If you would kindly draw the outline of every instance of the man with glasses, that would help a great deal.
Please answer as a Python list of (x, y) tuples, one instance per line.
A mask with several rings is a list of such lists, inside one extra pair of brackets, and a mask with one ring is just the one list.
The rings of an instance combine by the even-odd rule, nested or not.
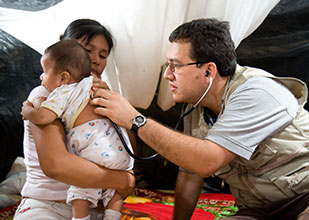
[(259, 69), (237, 65), (234, 45), (230, 35), (228, 23), (214, 19), (200, 19), (182, 24), (172, 32), (169, 38), (171, 43), (167, 53), (167, 67), (164, 74), (165, 79), (169, 80), (170, 89), (176, 102), (181, 102), (190, 104), (182, 115), (184, 119), (184, 134), (177, 132), (162, 125), (151, 119), (147, 119), (132, 107), (125, 98), (116, 92), (104, 90), (97, 90), (93, 103), (102, 106), (95, 109), (96, 113), (104, 115), (121, 126), (129, 129), (151, 147), (163, 156), (180, 167), (175, 190), (175, 206), (173, 220), (190, 219), (198, 199), (204, 177), (216, 175), (229, 185), (239, 210), (237, 214), (225, 219), (309, 219), (309, 193), (309, 114), (303, 107), (307, 99), (307, 86), (299, 80), (292, 78), (279, 78)]

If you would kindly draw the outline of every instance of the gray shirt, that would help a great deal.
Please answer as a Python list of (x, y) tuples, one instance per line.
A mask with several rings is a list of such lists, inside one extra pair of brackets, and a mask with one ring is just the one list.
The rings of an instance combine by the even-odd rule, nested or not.
[(299, 108), (298, 102), (294, 96), (286, 87), (274, 80), (266, 77), (257, 76), (249, 79), (243, 84), (238, 87), (230, 96), (223, 113), (218, 118), (216, 122), (209, 131), (206, 139), (210, 140), (232, 152), (244, 158), (249, 160), (259, 143), (263, 141), (266, 138), (279, 131), (291, 122), (295, 117)]

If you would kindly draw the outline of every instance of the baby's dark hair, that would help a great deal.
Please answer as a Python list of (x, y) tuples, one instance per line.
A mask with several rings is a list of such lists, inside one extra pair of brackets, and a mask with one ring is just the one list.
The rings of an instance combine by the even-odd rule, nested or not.
[(90, 76), (91, 72), (91, 62), (89, 56), (87, 52), (77, 41), (73, 40), (62, 40), (50, 46), (45, 50), (44, 55), (49, 57), (52, 61), (55, 72), (61, 72), (66, 71), (70, 73), (74, 81), (78, 82), (84, 78)]
[(191, 43), (190, 58), (199, 62), (213, 62), (216, 64), (218, 71), (221, 76), (230, 76), (234, 74), (236, 66), (236, 54), (234, 44), (231, 37), (229, 23), (225, 21), (220, 21), (216, 19), (198, 19), (183, 24), (178, 27), (170, 34), (169, 39), (170, 42), (174, 42), (178, 41), (183, 42), (187, 42)]
[(109, 48), (108, 49), (108, 55), (114, 46), (112, 34), (102, 25), (98, 22), (94, 20), (88, 19), (78, 19), (69, 24), (64, 33), (60, 36), (60, 40), (70, 39), (73, 40), (81, 39), (83, 36), (86, 44), (87, 45), (93, 37), (99, 35), (103, 35), (105, 38), (107, 42)]

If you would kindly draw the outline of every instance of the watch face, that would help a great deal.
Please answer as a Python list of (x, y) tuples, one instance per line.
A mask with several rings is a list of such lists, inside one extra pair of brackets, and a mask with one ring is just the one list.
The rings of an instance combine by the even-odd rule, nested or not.
[(143, 123), (144, 122), (144, 118), (141, 116), (137, 116), (135, 119), (135, 120), (139, 125), (139, 123)]
[(138, 136), (137, 132), (139, 128), (145, 124), (147, 120), (148, 119), (144, 116), (142, 115), (138, 115), (133, 119), (132, 124), (132, 126), (130, 130), (135, 136)]

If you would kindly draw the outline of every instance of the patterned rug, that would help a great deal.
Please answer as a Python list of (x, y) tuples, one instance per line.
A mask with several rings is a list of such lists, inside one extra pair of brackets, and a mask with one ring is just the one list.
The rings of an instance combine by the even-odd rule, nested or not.
[(14, 214), (19, 204), (19, 202), (15, 204), (4, 209), (0, 210), (0, 220), (13, 220)]
[[(174, 194), (172, 193), (154, 190), (144, 189), (140, 188), (136, 188), (134, 194), (126, 199), (122, 211), (122, 215), (121, 220), (170, 220), (173, 214)], [(201, 194), (196, 208), (191, 219), (192, 220), (217, 220), (224, 217), (234, 214), (238, 209), (234, 206), (234, 199), (232, 195), (228, 194), (217, 194), (205, 193)], [(16, 209), (19, 203), (17, 203), (4, 209), (0, 210), (0, 220), (12, 220)]]
[[(129, 196), (125, 201), (123, 212), (122, 220), (168, 220), (172, 219), (173, 212), (174, 198), (174, 194), (160, 191), (137, 188), (135, 191), (134, 196)], [(191, 220), (216, 220), (227, 216), (232, 215), (238, 211), (235, 205), (234, 207), (235, 202), (233, 196), (230, 194), (219, 194), (205, 193), (201, 194), (197, 205), (192, 217)]]

